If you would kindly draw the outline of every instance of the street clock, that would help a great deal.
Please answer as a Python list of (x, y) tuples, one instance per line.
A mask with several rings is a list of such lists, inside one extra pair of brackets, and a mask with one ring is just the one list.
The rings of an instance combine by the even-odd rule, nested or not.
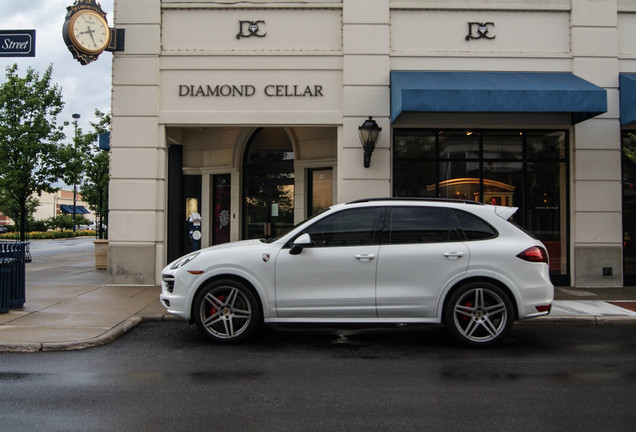
[(76, 0), (74, 4), (68, 7), (62, 31), (64, 42), (75, 59), (83, 65), (94, 62), (103, 51), (123, 51), (123, 30), (109, 28), (105, 13), (101, 8), (100, 4), (93, 0)]

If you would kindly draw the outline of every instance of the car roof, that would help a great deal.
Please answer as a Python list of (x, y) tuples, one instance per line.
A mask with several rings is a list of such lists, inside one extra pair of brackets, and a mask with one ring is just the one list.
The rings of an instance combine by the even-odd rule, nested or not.
[(455, 203), (459, 203), (477, 205), (485, 205), (479, 202), (471, 200), (459, 199), (448, 198), (432, 197), (379, 197), (377, 198), (368, 198), (355, 200), (347, 203), (348, 204), (352, 204), (384, 201), (393, 203), (398, 202), (422, 202)]
[(467, 210), (472, 213), (478, 214), (483, 217), (492, 216), (496, 215), (499, 219), (508, 220), (518, 209), (518, 207), (513, 207), (485, 204), (475, 201), (462, 199), (427, 197), (380, 197), (378, 198), (368, 198), (351, 201), (347, 203), (335, 205), (331, 208), (335, 210), (352, 206), (367, 206), (380, 205), (385, 206), (408, 205), (416, 206), (425, 204), (436, 207), (450, 207)]

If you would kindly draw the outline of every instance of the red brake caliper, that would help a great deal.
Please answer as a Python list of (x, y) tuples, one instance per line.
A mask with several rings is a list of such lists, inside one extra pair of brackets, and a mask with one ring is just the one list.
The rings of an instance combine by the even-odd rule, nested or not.
[[(210, 315), (213, 316), (217, 313), (217, 312), (216, 308), (212, 305), (210, 308)], [(216, 298), (220, 301), (218, 302), (223, 302), (225, 298), (225, 295), (221, 295)]]
[[(463, 305), (468, 308), (472, 308), (473, 306), (472, 302), (470, 301), (468, 301)], [(465, 321), (469, 320), (469, 318), (468, 316), (462, 315), (462, 320)]]

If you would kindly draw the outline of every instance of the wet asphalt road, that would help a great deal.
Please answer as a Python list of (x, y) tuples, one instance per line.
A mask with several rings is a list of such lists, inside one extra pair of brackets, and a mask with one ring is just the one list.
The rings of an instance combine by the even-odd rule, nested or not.
[(182, 323), (144, 323), (112, 344), (82, 351), (22, 354), (0, 354), (0, 431), (226, 431), (473, 431), (636, 431), (636, 327), (632, 325), (599, 326), (585, 325), (527, 324), (516, 326), (500, 348), (479, 350), (461, 348), (449, 339), (443, 327), (415, 327), (359, 330), (328, 328), (265, 328), (252, 342), (234, 346), (211, 345), (201, 339), (193, 326)]

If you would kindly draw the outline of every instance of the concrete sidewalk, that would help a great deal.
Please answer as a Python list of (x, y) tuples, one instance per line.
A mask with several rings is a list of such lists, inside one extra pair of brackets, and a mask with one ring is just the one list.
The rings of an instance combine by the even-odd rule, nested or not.
[(34, 261), (26, 264), (26, 301), (22, 309), (13, 309), (4, 314), (0, 314), (0, 352), (14, 351), (27, 352), (80, 349), (108, 343), (144, 320), (163, 320), (166, 312), (159, 302), (160, 286), (106, 286), (106, 271), (95, 270), (93, 238), (79, 238), (31, 242), (31, 253)]
[[(29, 352), (80, 349), (101, 345), (112, 341), (144, 320), (157, 320), (170, 319), (159, 302), (160, 286), (108, 286), (104, 283), (94, 285), (72, 285), (26, 286), (26, 301), (24, 308), (12, 310), (5, 314), (0, 314), (0, 352)], [(105, 280), (105, 271), (95, 273), (101, 273)]]
[[(29, 352), (82, 349), (109, 343), (144, 320), (172, 320), (177, 318), (168, 315), (159, 302), (160, 286), (106, 286), (106, 272), (95, 270), (93, 260), (84, 258), (81, 262), (60, 263), (45, 260), (38, 262), (34, 258), (34, 262), (27, 265), (26, 303), (22, 309), (11, 310), (5, 314), (0, 314), (0, 352)], [(636, 287), (594, 289), (555, 288), (555, 301), (551, 315), (523, 322), (577, 322), (595, 325), (620, 322), (636, 324)]]

